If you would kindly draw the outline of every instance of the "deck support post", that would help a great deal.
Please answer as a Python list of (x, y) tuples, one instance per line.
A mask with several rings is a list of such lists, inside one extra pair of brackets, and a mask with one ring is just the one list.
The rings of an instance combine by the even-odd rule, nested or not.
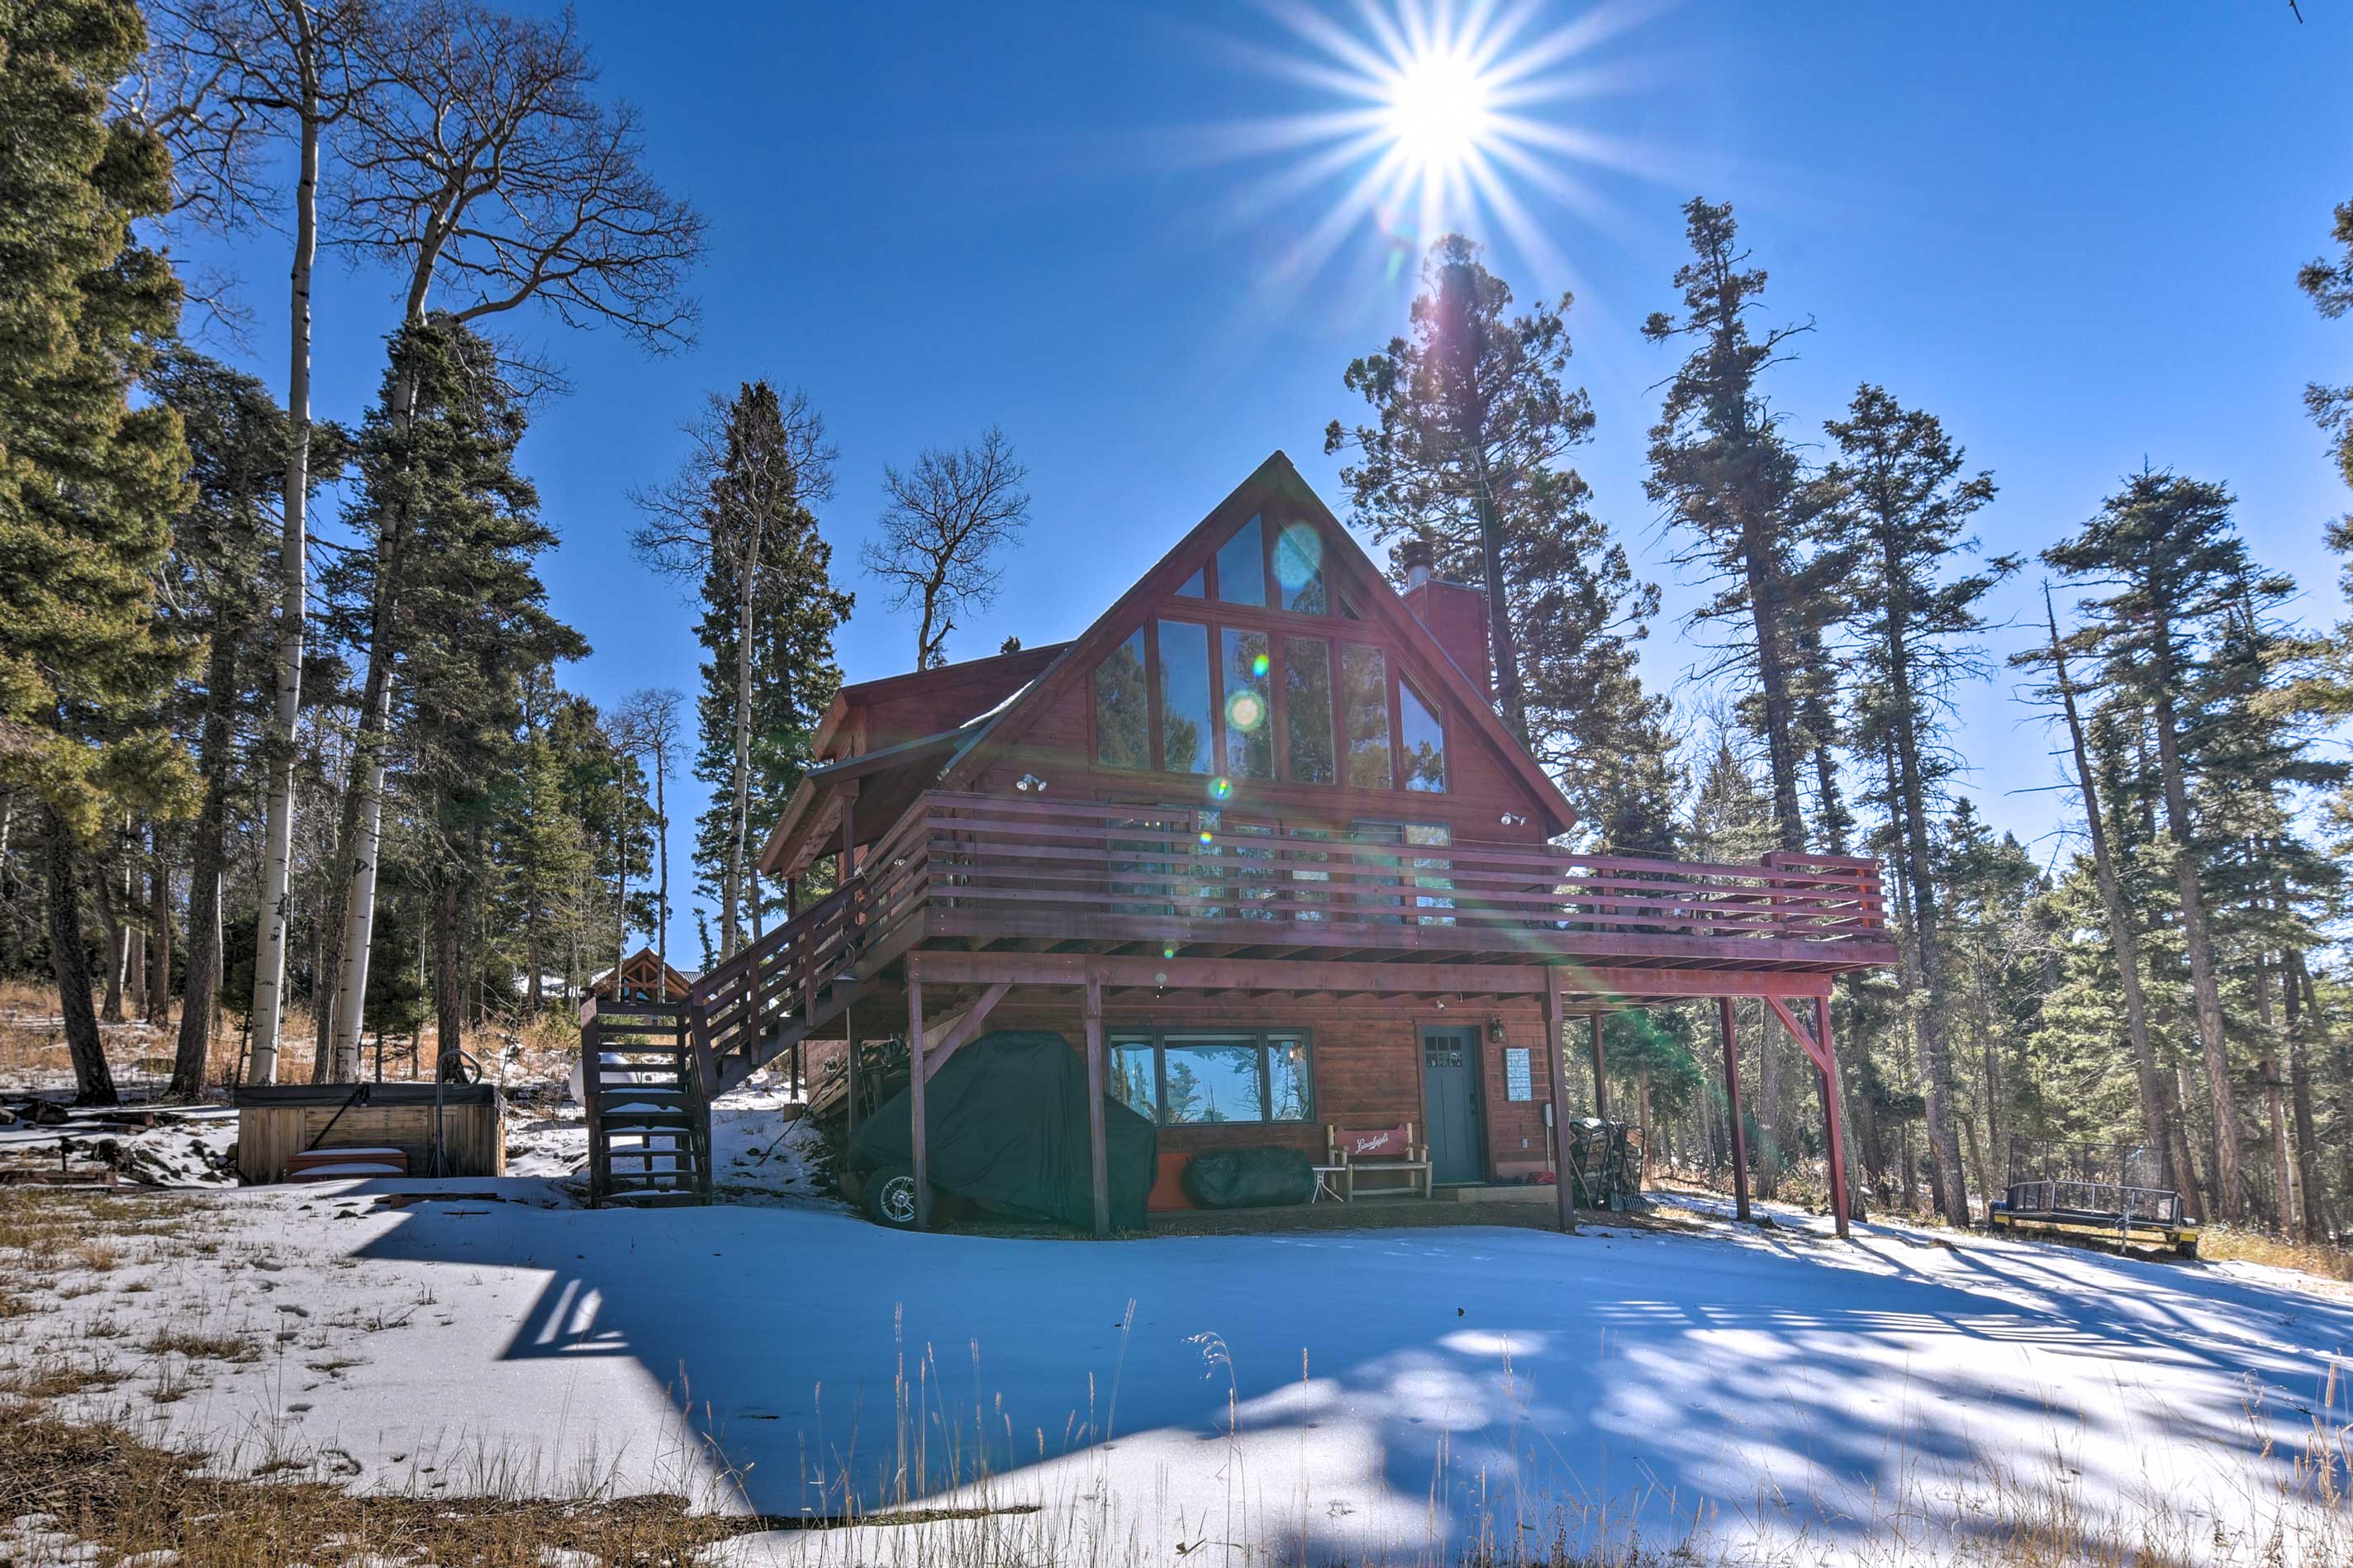
[(1104, 1100), (1107, 1086), (1104, 1037), (1100, 978), (1091, 971), (1083, 984), (1084, 1037), (1091, 1175), (1095, 1236), (1106, 1238), (1112, 1232)]
[(1850, 1236), (1850, 1193), (1842, 1119), (1842, 1084), (1832, 1044), (1830, 1000), (1820, 996), (1814, 1000), (1816, 1037), (1823, 1056), (1821, 1084), (1827, 1130), (1830, 1170), (1836, 1233), (1841, 1239)]
[(915, 1203), (915, 1228), (928, 1229), (930, 1211), (923, 1059), (923, 1008), (922, 982), (911, 963), (907, 981), (908, 1003), (908, 1047), (910, 1054), (909, 1096), (912, 1129), (911, 1149)]
[(1560, 973), (1556, 965), (1545, 967), (1544, 1021), (1546, 1044), (1546, 1059), (1550, 1089), (1553, 1126), (1553, 1153), (1559, 1228), (1567, 1235), (1577, 1231), (1574, 1179), (1568, 1160), (1567, 1141), (1568, 1113), (1566, 1079), (1567, 1052)]
[(1590, 1034), (1590, 1051), (1595, 1079), (1595, 1113), (1597, 1118), (1606, 1121), (1609, 1116), (1602, 1016), (1598, 1012), (1589, 1016)]
[(1746, 1147), (1740, 1097), (1737, 1042), (1733, 998), (1726, 996), (1718, 998), (1718, 1019), (1723, 1055), (1735, 1187), (1736, 1220), (1745, 1223), (1752, 1219), (1749, 1191)]
[(1825, 996), (1813, 997), (1810, 1022), (1802, 1022), (1785, 997), (1770, 994), (1764, 999), (1816, 1069), (1824, 1116), (1832, 1210), (1837, 1236), (1844, 1239), (1850, 1235), (1850, 1196), (1847, 1185), (1840, 1073), (1831, 1042), (1829, 1001)]

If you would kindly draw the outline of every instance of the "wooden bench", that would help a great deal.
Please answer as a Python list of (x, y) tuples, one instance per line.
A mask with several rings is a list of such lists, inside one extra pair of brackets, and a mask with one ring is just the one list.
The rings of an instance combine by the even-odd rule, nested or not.
[(1399, 1195), (1430, 1195), (1431, 1168), (1425, 1142), (1417, 1140), (1415, 1126), (1409, 1122), (1384, 1128), (1349, 1128), (1327, 1123), (1327, 1163), (1318, 1168), (1319, 1181), (1343, 1202), (1353, 1202), (1357, 1179), (1364, 1175), (1404, 1175), (1407, 1179), (1403, 1187), (1383, 1187), (1379, 1192)]

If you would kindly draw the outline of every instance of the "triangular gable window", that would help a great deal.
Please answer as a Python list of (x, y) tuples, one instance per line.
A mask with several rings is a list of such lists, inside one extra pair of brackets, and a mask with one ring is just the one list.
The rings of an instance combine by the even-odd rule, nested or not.
[(1263, 606), (1267, 604), (1264, 545), (1261, 519), (1255, 516), (1239, 529), (1216, 555), (1218, 601), (1237, 605)]

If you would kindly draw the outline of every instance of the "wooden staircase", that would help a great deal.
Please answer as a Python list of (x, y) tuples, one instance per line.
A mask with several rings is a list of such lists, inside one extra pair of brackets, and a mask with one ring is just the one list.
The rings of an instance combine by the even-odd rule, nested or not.
[(697, 981), (685, 997), (670, 1001), (594, 1000), (582, 1019), (582, 1089), (588, 1112), (590, 1205), (662, 1206), (709, 1203), (713, 1181), (710, 1109), (712, 1101), (842, 1014), (857, 993), (856, 961), (865, 889), (856, 879), (742, 950)]

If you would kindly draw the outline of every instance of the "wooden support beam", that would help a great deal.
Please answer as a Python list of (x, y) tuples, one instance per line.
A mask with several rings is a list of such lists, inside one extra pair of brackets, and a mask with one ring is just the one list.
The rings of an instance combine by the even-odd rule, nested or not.
[(912, 1129), (912, 1165), (915, 1201), (915, 1228), (928, 1228), (929, 1212), (927, 1128), (924, 1087), (928, 1075), (924, 1068), (923, 982), (911, 972), (907, 984), (908, 1005), (908, 1043), (912, 1057), (909, 1092)]
[(1575, 1234), (1577, 1228), (1574, 1183), (1567, 1159), (1568, 1113), (1566, 1080), (1567, 1052), (1562, 987), (1557, 971), (1547, 966), (1543, 1005), (1546, 1067), (1550, 1083), (1553, 1128), (1553, 1157), (1559, 1226), (1564, 1233)]
[(1815, 998), (1811, 1024), (1802, 1022), (1781, 997), (1770, 996), (1764, 998), (1788, 1033), (1814, 1064), (1824, 1116), (1835, 1228), (1841, 1239), (1850, 1236), (1850, 1200), (1846, 1179), (1840, 1076), (1831, 1045), (1828, 998)]
[(1726, 996), (1719, 998), (1718, 1008), (1734, 1173), (1736, 1220), (1746, 1223), (1752, 1219), (1748, 1179), (1746, 1148), (1740, 1098), (1737, 1045), (1733, 998)]
[(935, 1075), (948, 1058), (980, 1035), (992, 1010), (1010, 988), (1009, 983), (1000, 982), (989, 986), (973, 1005), (933, 1029), (933, 1037), (926, 1039), (923, 1073), (926, 1079)]
[(1476, 998), (1543, 995), (1555, 984), (1566, 994), (1615, 1001), (1622, 997), (1698, 998), (1770, 993), (1792, 998), (1828, 994), (1832, 977), (1826, 973), (1594, 968), (1576, 965), (1407, 963), (1340, 963), (1309, 960), (1161, 958), (1156, 956), (1092, 956), (1077, 952), (962, 952), (926, 948), (922, 958), (925, 976), (942, 984), (1082, 985), (1091, 973), (1104, 985), (1125, 989), (1298, 992), (1340, 991), (1390, 994)]
[(1596, 1013), (1589, 1016), (1590, 1052), (1595, 1080), (1595, 1113), (1597, 1118), (1605, 1121), (1609, 1119), (1606, 1066), (1602, 1031), (1602, 1015)]
[(1100, 981), (1091, 973), (1084, 984), (1084, 1027), (1091, 1176), (1095, 1235), (1108, 1237), (1111, 1228), (1110, 1195), (1104, 1099), (1107, 1088), (1104, 1034)]

